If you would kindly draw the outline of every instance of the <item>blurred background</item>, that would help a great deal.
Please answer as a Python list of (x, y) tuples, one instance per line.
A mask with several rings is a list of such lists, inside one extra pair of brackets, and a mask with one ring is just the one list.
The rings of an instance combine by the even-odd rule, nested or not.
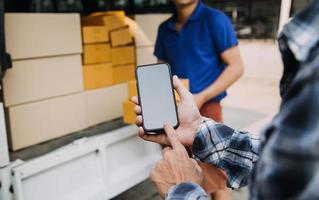
[[(53, 200), (57, 199), (66, 200), (112, 199), (121, 200), (148, 200), (161, 199), (148, 179), (149, 172), (154, 163), (162, 156), (160, 146), (139, 140), (134, 124), (135, 118), (132, 105), (128, 99), (136, 94), (134, 70), (136, 65), (158, 62), (153, 54), (158, 25), (170, 17), (174, 11), (172, 3), (168, 0), (0, 0), (4, 5), (0, 10), (0, 36), (1, 52), (0, 57), (3, 79), (1, 83), (0, 130), (0, 200)], [(222, 102), (224, 123), (237, 129), (259, 134), (260, 130), (270, 121), (280, 106), (279, 83), (283, 68), (276, 40), (278, 34), (285, 23), (312, 0), (202, 0), (207, 5), (221, 10), (230, 18), (239, 39), (239, 46), (245, 67), (245, 74), (228, 91), (228, 97)], [(248, 199), (247, 188), (232, 192), (233, 199)], [(113, 29), (107, 24), (100, 24), (99, 18), (111, 18)], [(12, 54), (10, 59), (5, 53)]]
[[(5, 0), (6, 5), (5, 10), (8, 12), (80, 12), (83, 16), (93, 12), (113, 10), (124, 10), (126, 14), (131, 15), (138, 14), (161, 13), (171, 13), (173, 10), (173, 4), (168, 0), (94, 0), (90, 1), (80, 0), (26, 0), (22, 1), (18, 0)], [(223, 11), (227, 14), (232, 21), (239, 38), (251, 39), (255, 38), (262, 39), (275, 39), (279, 25), (280, 11), (282, 3), (280, 0), (203, 0), (205, 4)], [(308, 4), (312, 0), (292, 0), (290, 11), (290, 15), (293, 15)]]

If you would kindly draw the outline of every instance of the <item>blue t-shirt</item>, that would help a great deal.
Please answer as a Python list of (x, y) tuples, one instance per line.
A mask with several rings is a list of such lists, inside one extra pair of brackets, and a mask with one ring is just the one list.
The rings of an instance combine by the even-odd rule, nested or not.
[[(183, 27), (180, 32), (177, 32), (174, 25), (175, 19), (175, 15), (161, 24), (158, 30), (158, 32), (154, 55), (159, 59), (169, 63), (172, 69), (172, 73), (182, 78), (188, 78), (190, 81), (190, 91), (195, 94), (201, 92), (214, 82), (220, 75), (226, 66), (221, 59), (221, 54), (226, 50), (238, 44), (233, 27), (228, 17), (220, 11), (205, 6), (200, 0), (195, 10)], [(212, 101), (219, 101), (226, 96), (226, 91), (211, 100)]]

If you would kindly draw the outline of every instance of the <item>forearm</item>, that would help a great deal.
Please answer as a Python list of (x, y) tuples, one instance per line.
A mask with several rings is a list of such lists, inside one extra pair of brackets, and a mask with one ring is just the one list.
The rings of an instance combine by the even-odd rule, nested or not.
[(215, 82), (211, 84), (211, 85), (201, 92), (205, 101), (206, 102), (210, 100), (223, 92), (228, 88), (236, 81), (241, 77), (244, 71), (243, 66), (241, 63), (238, 63), (238, 65), (228, 65), (222, 73)]
[(217, 123), (209, 119), (204, 119), (195, 138), (193, 146), (193, 152), (196, 159), (206, 163), (214, 165), (224, 170), (228, 176), (228, 186), (232, 188), (239, 188), (247, 185), (249, 177), (256, 162), (257, 162), (259, 154), (259, 138), (251, 134), (237, 131), (225, 125)]

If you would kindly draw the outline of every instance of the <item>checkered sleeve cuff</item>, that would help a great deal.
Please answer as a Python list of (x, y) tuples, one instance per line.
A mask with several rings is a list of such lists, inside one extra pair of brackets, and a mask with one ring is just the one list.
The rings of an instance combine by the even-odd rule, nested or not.
[(214, 165), (222, 169), (227, 173), (228, 177), (227, 186), (233, 188), (239, 188), (247, 185), (251, 173), (255, 163), (257, 162), (259, 153), (259, 138), (246, 132), (239, 132), (221, 123), (217, 123), (210, 119), (204, 118), (199, 128), (194, 141), (193, 148), (193, 152), (195, 159), (199, 160), (206, 163)]
[(166, 197), (167, 200), (207, 200), (209, 199), (206, 193), (201, 186), (198, 185), (194, 183), (188, 182), (184, 182), (186, 183), (183, 183), (176, 185), (170, 189)]

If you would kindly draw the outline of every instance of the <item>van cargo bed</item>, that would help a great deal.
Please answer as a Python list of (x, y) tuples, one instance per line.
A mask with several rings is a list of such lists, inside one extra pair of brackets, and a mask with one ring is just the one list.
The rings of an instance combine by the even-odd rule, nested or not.
[(126, 126), (121, 118), (103, 123), (89, 128), (81, 131), (75, 132), (59, 138), (55, 139), (42, 143), (29, 147), (14, 152), (10, 152), (10, 161), (13, 161), (17, 159), (26, 160), (27, 160), (41, 156), (45, 154), (53, 151), (61, 147), (71, 143), (76, 140), (81, 138), (93, 136), (101, 134)]

